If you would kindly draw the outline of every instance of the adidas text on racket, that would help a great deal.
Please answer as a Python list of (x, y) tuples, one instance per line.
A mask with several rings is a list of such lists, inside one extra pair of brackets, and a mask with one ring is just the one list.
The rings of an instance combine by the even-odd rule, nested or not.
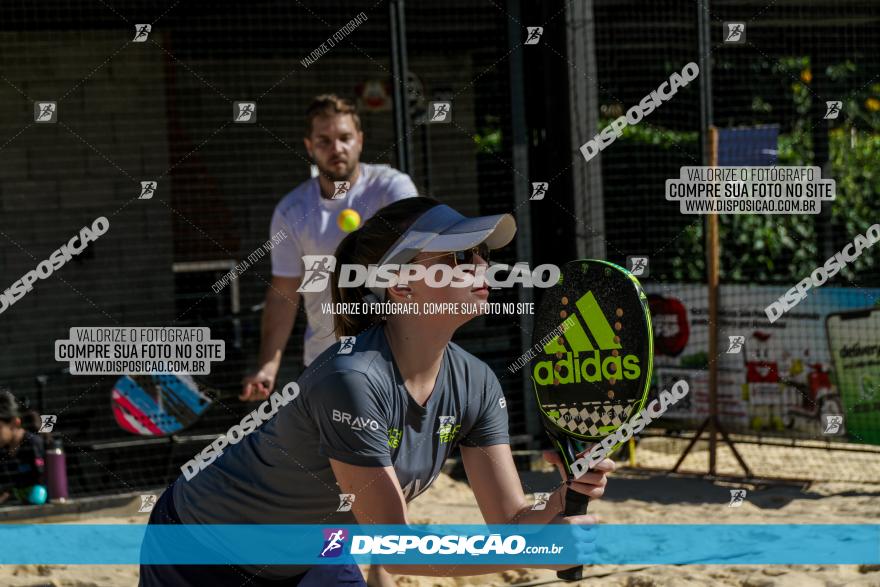
[[(587, 382), (592, 383), (622, 378), (630, 380), (638, 379), (641, 375), (640, 357), (635, 354), (623, 354), (621, 343), (598, 304), (593, 292), (588, 292), (575, 302), (582, 319), (595, 341), (595, 346), (588, 338), (580, 322), (569, 317), (562, 323), (567, 325), (562, 329), (562, 335), (551, 339), (543, 348), (544, 354), (558, 359), (537, 361), (533, 369), (533, 377), (540, 385), (551, 385), (557, 378), (560, 385)], [(571, 350), (566, 349), (562, 342), (563, 337), (569, 343)]]

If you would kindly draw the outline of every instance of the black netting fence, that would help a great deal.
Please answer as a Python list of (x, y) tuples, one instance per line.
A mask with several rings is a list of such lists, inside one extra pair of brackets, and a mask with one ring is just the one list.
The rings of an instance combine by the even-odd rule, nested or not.
[[(710, 315), (705, 215), (683, 214), (678, 202), (664, 200), (666, 180), (683, 177), (682, 167), (706, 165), (701, 146), (710, 137), (701, 126), (700, 90), (707, 71), (635, 126), (630, 126), (600, 157), (608, 258), (624, 264), (628, 256), (647, 256), (651, 273), (643, 281), (651, 299), (656, 338), (655, 389), (663, 389), (682, 377), (692, 385), (689, 400), (664, 417), (667, 437), (646, 439), (637, 454), (640, 463), (669, 469), (679, 460), (696, 428), (710, 417), (709, 364), (718, 364), (717, 411), (720, 424), (730, 434), (753, 475), (771, 477), (876, 479), (877, 444), (880, 431), (877, 322), (880, 311), (880, 275), (870, 227), (878, 220), (877, 145), (880, 103), (879, 68), (871, 55), (877, 52), (877, 6), (866, 2), (770, 5), (712, 2), (709, 8), (709, 41), (701, 50), (696, 8), (684, 2), (663, 2), (636, 8), (630, 18), (620, 19), (620, 4), (596, 3), (595, 21), (599, 127), (606, 126), (689, 62), (701, 63), (700, 52), (711, 57), (711, 121), (718, 130), (717, 166), (814, 166), (819, 176), (836, 180), (836, 200), (821, 202), (821, 213), (720, 214), (718, 316)], [(683, 470), (707, 471), (709, 454), (705, 434), (681, 464)], [(717, 471), (731, 475), (744, 474), (728, 444), (719, 444)], [(718, 353), (710, 357), (708, 341), (712, 328), (719, 334)], [(788, 448), (795, 444), (818, 449), (803, 452)]]
[[(238, 401), (241, 376), (255, 366), (260, 339), (260, 309), (271, 274), (268, 255), (218, 293), (211, 286), (267, 240), (272, 211), (280, 198), (312, 174), (302, 141), (305, 107), (314, 95), (331, 91), (357, 101), (365, 135), (363, 162), (396, 165), (404, 143), (418, 189), (469, 214), (516, 213), (520, 237), (497, 260), (559, 263), (577, 256), (600, 257), (625, 265), (632, 256), (648, 259), (642, 282), (650, 295), (655, 329), (657, 390), (682, 377), (692, 384), (689, 400), (668, 414), (640, 443), (635, 459), (642, 465), (671, 468), (710, 411), (708, 366), (718, 364), (718, 416), (755, 475), (875, 479), (880, 427), (879, 250), (866, 246), (828, 281), (814, 287), (772, 323), (764, 309), (827, 262), (877, 222), (880, 100), (878, 8), (870, 1), (769, 4), (710, 3), (709, 42), (701, 50), (697, 2), (466, 2), (405, 4), (406, 85), (405, 136), (396, 133), (391, 19), (387, 2), (253, 2), (243, 5), (135, 2), (113, 7), (99, 3), (5, 2), (0, 7), (0, 261), (5, 289), (99, 216), (109, 218), (112, 229), (0, 314), (0, 384), (9, 386), (26, 406), (59, 417), (55, 433), (67, 446), (71, 491), (79, 495), (152, 486), (170, 480), (194, 452), (253, 408)], [(201, 420), (173, 439), (143, 440), (120, 429), (110, 408), (114, 377), (72, 376), (54, 358), (54, 340), (67, 338), (71, 326), (205, 326), (226, 342), (227, 358), (205, 380), (220, 392)], [(721, 214), (719, 239), (720, 281), (718, 316), (709, 315), (705, 215), (685, 214), (664, 197), (665, 180), (679, 177), (682, 167), (706, 165), (701, 87), (709, 78), (720, 165), (814, 166), (836, 182), (837, 197), (817, 214)], [(511, 431), (519, 445), (535, 449), (542, 435), (522, 373), (506, 369), (530, 344), (529, 318), (502, 314), (480, 318), (462, 329), (454, 339), (493, 367), (508, 396)], [(706, 70), (587, 162), (579, 147), (691, 62), (701, 63), (701, 54), (711, 54), (711, 77)], [(301, 373), (305, 319), (301, 312), (284, 355), (279, 382)], [(307, 67), (302, 60), (360, 13), (366, 16), (346, 38)], [(238, 100), (256, 103), (256, 123), (236, 125), (231, 115)], [(436, 125), (427, 120), (430, 103), (450, 102), (453, 121)], [(708, 445), (701, 439), (682, 467), (702, 471)], [(719, 472), (742, 475), (729, 448), (719, 448)], [(37, 123), (35, 105), (55, 102), (56, 123)], [(500, 289), (493, 301), (530, 301), (530, 292)], [(708, 356), (709, 329), (717, 329), (721, 345), (717, 357)], [(547, 197), (529, 202), (533, 182), (547, 182)], [(139, 201), (143, 181), (156, 181), (155, 196)], [(147, 40), (133, 42), (138, 23), (152, 23)], [(822, 450), (791, 452), (794, 442)], [(844, 457), (827, 467), (829, 449)], [(741, 350), (727, 353), (733, 336)]]
[[(114, 8), (13, 2), (0, 7), (4, 112), (0, 184), (3, 277), (11, 283), (95, 218), (106, 215), (113, 229), (71, 261), (71, 267), (42, 282), (2, 314), (0, 378), (26, 406), (59, 418), (54, 435), (65, 442), (72, 493), (83, 494), (156, 485), (176, 475), (182, 462), (254, 408), (237, 400), (242, 375), (255, 367), (260, 341), (260, 305), (272, 274), (268, 254), (218, 293), (211, 286), (269, 239), (269, 220), (279, 199), (312, 174), (303, 143), (306, 107), (314, 95), (332, 92), (357, 102), (365, 136), (363, 163), (396, 164), (389, 12), (388, 2), (262, 2), (227, 6), (142, 2)], [(513, 210), (509, 73), (506, 64), (508, 24), (490, 4), (476, 9), (461, 2), (457, 9), (407, 5), (405, 24), (408, 42), (409, 132), (405, 137), (412, 157), (411, 175), (419, 189), (470, 215)], [(210, 326), (213, 337), (225, 340), (227, 356), (203, 381), (220, 392), (202, 419), (174, 439), (144, 440), (119, 428), (110, 406), (115, 378), (64, 374), (54, 358), (54, 340), (66, 338), (71, 326), (124, 326)], [(455, 340), (487, 361), (499, 374), (519, 352), (521, 327), (518, 315), (484, 317), (460, 332)], [(290, 381), (301, 371), (305, 318), (301, 311), (282, 362), (280, 381)], [(513, 435), (525, 435), (521, 378), (509, 376)], [(312, 64), (302, 61), (344, 25), (357, 18), (356, 30)], [(453, 123), (428, 126), (424, 114), (435, 99), (453, 103)], [(256, 102), (255, 124), (235, 124), (232, 115), (235, 101)], [(34, 102), (57, 102), (56, 124), (34, 123)], [(142, 181), (156, 181), (153, 199), (137, 200)], [(146, 41), (133, 42), (138, 23), (153, 23)], [(498, 258), (512, 262), (514, 252)]]

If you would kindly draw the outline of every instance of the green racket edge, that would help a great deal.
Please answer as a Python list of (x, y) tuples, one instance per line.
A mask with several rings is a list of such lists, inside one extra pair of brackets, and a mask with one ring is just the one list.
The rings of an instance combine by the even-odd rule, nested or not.
[[(587, 436), (557, 427), (543, 408), (539, 400), (537, 385), (534, 378), (530, 375), (537, 404), (541, 414), (545, 429), (561, 457), (569, 480), (573, 478), (571, 466), (577, 456), (577, 447), (571, 443), (575, 439), (586, 442), (601, 440), (605, 436)], [(641, 400), (637, 409), (633, 409), (624, 423), (628, 422), (643, 409), (647, 401), (653, 377), (653, 364), (654, 352), (653, 329), (647, 296), (639, 280), (626, 268), (604, 260), (588, 259), (579, 259), (570, 262), (588, 262), (606, 265), (625, 274), (636, 285), (648, 332), (647, 374)], [(567, 491), (565, 514), (581, 511), (586, 514), (588, 500), (586, 496)], [(557, 578), (567, 581), (577, 581), (583, 579), (583, 566), (578, 566), (557, 572)], [(624, 443), (618, 443), (611, 448), (609, 455), (617, 451)], [(606, 436), (619, 428), (623, 424), (608, 430)]]

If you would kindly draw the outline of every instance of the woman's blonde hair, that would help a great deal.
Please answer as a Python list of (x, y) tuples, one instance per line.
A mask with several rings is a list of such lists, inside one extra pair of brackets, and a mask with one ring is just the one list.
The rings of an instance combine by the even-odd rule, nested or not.
[[(441, 203), (433, 198), (423, 197), (414, 197), (397, 201), (381, 209), (359, 228), (346, 236), (337, 247), (335, 254), (338, 269), (345, 264), (356, 264), (366, 266), (378, 264), (386, 252), (421, 215)], [(381, 316), (369, 313), (351, 314), (334, 313), (334, 328), (336, 337), (358, 335), (381, 320)], [(340, 288), (338, 283), (340, 271), (336, 270), (331, 276), (331, 295), (335, 308), (339, 304), (352, 304), (364, 302), (369, 290), (366, 286)]]

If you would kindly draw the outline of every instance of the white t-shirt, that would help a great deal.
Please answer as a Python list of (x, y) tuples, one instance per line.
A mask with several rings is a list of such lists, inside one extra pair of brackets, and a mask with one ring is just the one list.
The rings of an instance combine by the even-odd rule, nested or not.
[[(282, 229), (289, 235), (271, 250), (272, 275), (282, 277), (302, 277), (305, 273), (302, 257), (306, 255), (332, 255), (346, 234), (337, 225), (337, 215), (349, 207), (360, 214), (362, 223), (386, 205), (401, 199), (417, 196), (418, 192), (410, 177), (386, 165), (360, 164), (360, 176), (344, 197), (334, 200), (322, 198), (317, 177), (299, 185), (284, 197), (275, 208), (271, 224), (270, 236)], [(335, 342), (332, 314), (323, 314), (320, 304), (332, 302), (329, 286), (321, 292), (301, 292), (308, 322), (305, 335), (304, 361), (307, 366), (322, 352)]]

